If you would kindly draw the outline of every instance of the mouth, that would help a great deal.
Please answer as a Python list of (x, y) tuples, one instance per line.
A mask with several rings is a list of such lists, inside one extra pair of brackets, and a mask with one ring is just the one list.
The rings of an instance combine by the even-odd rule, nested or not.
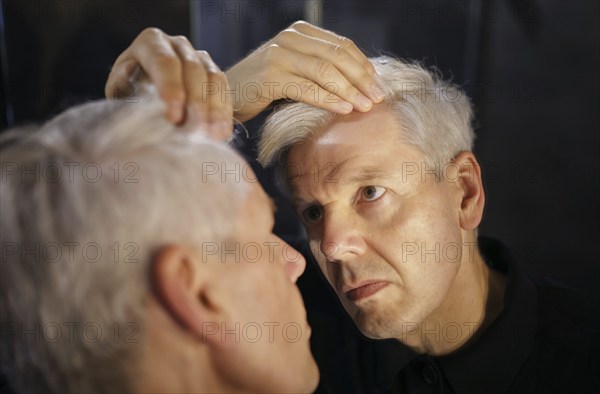
[(384, 281), (376, 280), (370, 280), (361, 282), (355, 285), (345, 285), (342, 287), (342, 291), (347, 298), (351, 301), (358, 301), (369, 297), (375, 294), (388, 285), (388, 282)]

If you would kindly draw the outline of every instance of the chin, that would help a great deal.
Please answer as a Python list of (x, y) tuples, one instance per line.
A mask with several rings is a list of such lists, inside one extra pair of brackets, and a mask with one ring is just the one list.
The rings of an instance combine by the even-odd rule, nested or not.
[(392, 321), (379, 319), (372, 317), (368, 314), (359, 313), (359, 314), (353, 317), (354, 323), (362, 334), (368, 338), (373, 339), (388, 339), (394, 337), (393, 323)]
[[(358, 310), (352, 315), (352, 319), (362, 334), (368, 338), (377, 340), (384, 339), (397, 339), (406, 338), (407, 335), (410, 335), (410, 331), (422, 323), (422, 314), (417, 311), (410, 312), (406, 311), (402, 312), (397, 310), (378, 313), (368, 313)], [(396, 315), (395, 319), (389, 318)]]
[(307, 371), (303, 374), (296, 374), (295, 379), (299, 379), (298, 381), (294, 380), (294, 384), (287, 385), (284, 389), (283, 387), (275, 391), (282, 393), (296, 394), (297, 393), (313, 393), (317, 388), (320, 378), (320, 374), (316, 362), (311, 358), (311, 363)]
[(377, 304), (370, 303), (369, 305), (363, 305), (359, 307), (354, 305), (343, 304), (344, 308), (353, 321), (355, 325), (362, 334), (368, 338), (373, 339), (384, 339), (389, 337), (387, 336), (391, 322), (380, 316), (390, 316), (381, 311)]
[(296, 362), (292, 362), (289, 364), (290, 368), (285, 375), (286, 378), (281, 380), (287, 384), (276, 392), (294, 393), (313, 393), (317, 388), (320, 378), (320, 373), (316, 362), (311, 352), (308, 343), (306, 351)]
[(318, 367), (316, 363), (313, 358), (312, 363), (312, 369), (306, 380), (306, 390), (302, 392), (310, 393), (313, 393), (317, 388), (320, 378), (320, 373)]
[(307, 379), (306, 380), (309, 392), (314, 392), (318, 385), (320, 378), (320, 374), (318, 366), (311, 352), (310, 354), (310, 359), (308, 367)]
[(395, 338), (395, 336), (391, 330), (380, 327), (374, 327), (371, 325), (365, 326), (367, 327), (358, 326), (359, 329), (364, 336), (370, 339), (378, 340), (385, 339)]

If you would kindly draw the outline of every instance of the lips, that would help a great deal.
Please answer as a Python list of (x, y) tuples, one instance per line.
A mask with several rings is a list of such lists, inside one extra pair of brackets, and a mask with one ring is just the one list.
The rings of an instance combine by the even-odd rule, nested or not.
[(367, 298), (375, 294), (388, 285), (388, 282), (377, 280), (370, 280), (361, 282), (355, 285), (345, 285), (342, 287), (342, 291), (350, 301), (356, 301)]

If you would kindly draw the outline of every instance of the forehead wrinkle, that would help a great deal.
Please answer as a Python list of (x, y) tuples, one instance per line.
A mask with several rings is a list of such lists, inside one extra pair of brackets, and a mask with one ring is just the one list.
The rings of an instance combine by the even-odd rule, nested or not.
[[(319, 182), (314, 184), (319, 185), (319, 190), (317, 193), (321, 195), (321, 198), (317, 198), (314, 192), (310, 189), (305, 189), (298, 193), (298, 187), (292, 187), (292, 191), (291, 202), (294, 206), (298, 206), (307, 203), (311, 203), (317, 201), (324, 206), (323, 201), (330, 198), (330, 196), (336, 192), (331, 189), (342, 187), (346, 185), (339, 183), (341, 182), (324, 183)], [(298, 196), (302, 194), (309, 195), (305, 198), (300, 197)]]
[(349, 177), (346, 182), (351, 183), (363, 183), (367, 181), (371, 181), (384, 180), (395, 178), (393, 175), (382, 169), (375, 166), (367, 166), (359, 169), (357, 173)]
[[(358, 184), (368, 182), (366, 181), (375, 182), (382, 180), (389, 180), (397, 177), (382, 169), (375, 166), (366, 166), (354, 171), (354, 169), (347, 171), (351, 174), (343, 178), (337, 179), (333, 182), (326, 182), (318, 183), (320, 192), (324, 194), (328, 197), (335, 193), (337, 189), (345, 187), (351, 187)], [(303, 193), (314, 195), (310, 190), (305, 189), (298, 193), (298, 187), (292, 187), (292, 192), (291, 201), (292, 205), (297, 206), (319, 200), (318, 198), (306, 199), (298, 196)], [(333, 169), (328, 175), (334, 172)]]
[[(301, 173), (297, 174), (292, 175), (286, 174), (288, 180), (291, 184), (292, 181), (304, 178), (307, 176), (311, 176), (319, 180), (326, 179), (330, 176), (336, 171), (343, 165), (349, 161), (360, 155), (357, 154), (352, 157), (347, 158), (338, 164), (334, 162), (327, 162), (321, 163), (321, 160), (315, 160), (315, 163), (311, 165), (305, 166), (300, 164)], [(292, 166), (288, 161), (287, 166), (291, 169), (295, 168), (295, 166)], [(327, 170), (327, 174), (323, 177), (322, 173)], [(317, 170), (315, 174), (315, 169)]]

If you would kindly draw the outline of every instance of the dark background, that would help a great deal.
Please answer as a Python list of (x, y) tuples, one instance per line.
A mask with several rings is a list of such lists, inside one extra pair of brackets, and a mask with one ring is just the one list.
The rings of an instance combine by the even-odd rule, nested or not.
[[(1, 109), (0, 127), (44, 120), (70, 105), (103, 96), (104, 83), (113, 62), (145, 26), (156, 26), (171, 34), (188, 35), (197, 48), (207, 49), (223, 70), (296, 19), (307, 19), (354, 40), (369, 55), (388, 53), (407, 58), (421, 59), (464, 87), (476, 106), (476, 151), (483, 168), (487, 202), (480, 234), (496, 237), (508, 244), (525, 270), (532, 274), (549, 277), (599, 300), (600, 263), (597, 254), (600, 236), (599, 214), (600, 156), (599, 147), (600, 57), (599, 3), (592, 1), (326, 1), (250, 1), (0, 1), (2, 13), (0, 32)], [(344, 318), (333, 297), (320, 297), (329, 290), (320, 283), (315, 268), (310, 266), (300, 284), (309, 310), (309, 319), (323, 324)], [(300, 229), (284, 200), (278, 196), (279, 211), (276, 231), (287, 240), (297, 239)], [(322, 349), (349, 346), (342, 335), (327, 338), (313, 335), (313, 348)], [(255, 138), (238, 144), (251, 157)], [(329, 364), (319, 363), (322, 371), (336, 369), (335, 359)], [(261, 118), (246, 124), (251, 131), (257, 131)], [(272, 174), (258, 170), (263, 178)], [(264, 184), (271, 193), (275, 193), (271, 185)]]
[[(226, 68), (296, 19), (315, 20), (327, 28), (351, 38), (368, 54), (391, 53), (401, 57), (421, 59), (465, 87), (476, 105), (477, 131), (476, 153), (482, 163), (487, 197), (485, 217), (479, 233), (500, 238), (510, 246), (528, 272), (555, 277), (589, 295), (599, 298), (600, 263), (597, 254), (599, 235), (599, 173), (600, 43), (599, 22), (600, 6), (596, 1), (323, 1), (321, 7), (314, 1), (2, 1), (4, 22), (1, 70), (2, 129), (11, 124), (43, 120), (72, 104), (103, 96), (103, 87), (112, 63), (144, 27), (156, 26), (171, 34), (183, 34), (191, 38), (197, 48), (207, 49), (222, 68)], [(278, 223), (278, 232), (291, 235), (298, 230), (294, 220), (285, 218)], [(261, 119), (247, 125), (255, 131)]]

